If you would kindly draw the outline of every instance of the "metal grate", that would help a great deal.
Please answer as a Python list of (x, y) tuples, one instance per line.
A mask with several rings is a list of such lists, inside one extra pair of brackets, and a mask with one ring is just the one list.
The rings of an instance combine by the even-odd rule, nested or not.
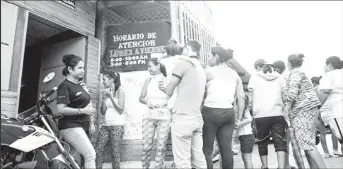
[(170, 21), (170, 13), (169, 4), (167, 4), (163, 2), (152, 2), (148, 3), (139, 3), (128, 5), (109, 8), (109, 9), (112, 14), (111, 18), (107, 19), (109, 25), (115, 25), (129, 23), (139, 22), (156, 21)]

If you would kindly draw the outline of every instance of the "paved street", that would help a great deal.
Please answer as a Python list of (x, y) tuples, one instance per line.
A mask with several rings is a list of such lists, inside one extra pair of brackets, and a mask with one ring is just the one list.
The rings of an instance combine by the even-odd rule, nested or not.
[[(335, 157), (330, 158), (326, 158), (325, 161), (326, 164), (328, 169), (342, 168), (343, 164), (343, 157), (333, 156)], [(277, 158), (274, 150), (274, 146), (271, 144), (269, 144), (269, 160), (269, 168), (277, 168)], [(121, 164), (121, 168), (125, 169), (126, 168), (141, 168), (141, 164), (143, 164), (139, 161), (132, 161), (128, 162), (122, 162)], [(259, 168), (261, 167), (261, 163), (259, 158), (257, 146), (255, 145), (252, 158), (253, 160), (254, 168)], [(240, 155), (239, 154), (234, 156), (234, 168), (244, 168), (244, 165)], [(332, 154), (332, 146), (331, 135), (327, 135), (327, 141), (329, 149), (329, 150)], [(103, 169), (111, 168), (111, 163), (107, 163), (103, 165)], [(321, 144), (317, 146), (321, 154), (324, 156), (324, 153)], [(167, 161), (165, 165), (166, 168), (171, 168), (172, 162)], [(290, 158), (291, 165), (296, 166), (294, 159)], [(218, 168), (220, 167), (219, 162), (214, 163), (214, 168)], [(305, 156), (303, 156), (306, 168), (310, 168), (309, 167), (305, 158)], [(154, 167), (153, 161), (150, 168)]]
[[(333, 156), (335, 157), (324, 159), (328, 169), (336, 168), (340, 168), (341, 169), (343, 165), (343, 157)], [(268, 148), (269, 150), (268, 163), (269, 161), (269, 168), (277, 168), (277, 158), (273, 144), (269, 144)], [(253, 162), (254, 168), (261, 168), (261, 164), (260, 159), (258, 153), (258, 149), (256, 145), (255, 145), (252, 158)], [(240, 155), (235, 155), (234, 158), (234, 168), (244, 168), (244, 165)], [(331, 135), (327, 135), (327, 139), (328, 147), (331, 154), (332, 152), (332, 146)], [(318, 144), (318, 148), (321, 154), (324, 156), (324, 153), (321, 144)], [(296, 166), (296, 164), (294, 160), (294, 158), (290, 157), (290, 161), (291, 165)], [(303, 156), (306, 168), (310, 168), (306, 160), (305, 156)], [(219, 169), (219, 162), (216, 162), (214, 167)], [(339, 149), (340, 151), (340, 146)]]

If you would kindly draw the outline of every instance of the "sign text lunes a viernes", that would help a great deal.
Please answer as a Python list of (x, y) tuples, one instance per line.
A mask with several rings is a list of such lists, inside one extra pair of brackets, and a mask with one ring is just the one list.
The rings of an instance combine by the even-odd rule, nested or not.
[(124, 65), (122, 64), (129, 65), (137, 65), (146, 64), (147, 59), (149, 58), (148, 54), (153, 53), (159, 53), (164, 51), (164, 46), (156, 46), (155, 38), (156, 39), (157, 38), (156, 33), (157, 32), (149, 32), (147, 33), (140, 33), (132, 34), (116, 35), (112, 36), (113, 41), (114, 43), (118, 43), (118, 45), (117, 49), (109, 50), (108, 52), (110, 60), (110, 67), (116, 67)]

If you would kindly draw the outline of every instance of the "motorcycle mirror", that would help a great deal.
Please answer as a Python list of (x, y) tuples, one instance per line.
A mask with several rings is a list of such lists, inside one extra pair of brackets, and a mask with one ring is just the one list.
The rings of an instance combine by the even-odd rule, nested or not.
[(55, 72), (52, 72), (50, 73), (46, 76), (45, 77), (43, 80), (44, 83), (46, 83), (50, 81), (54, 78), (55, 74)]

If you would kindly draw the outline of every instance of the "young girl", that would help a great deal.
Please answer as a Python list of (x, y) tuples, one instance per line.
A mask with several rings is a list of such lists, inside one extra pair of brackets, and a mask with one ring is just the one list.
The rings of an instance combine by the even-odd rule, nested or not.
[(249, 111), (247, 107), (248, 107), (249, 99), (247, 95), (245, 97), (245, 106), (243, 115), (242, 120), (236, 123), (236, 128), (238, 128), (238, 133), (240, 142), (240, 146), (242, 154), (242, 159), (244, 163), (245, 168), (248, 169), (253, 168), (252, 157), (251, 157), (255, 140), (255, 138), (253, 134), (251, 125), (252, 119), (252, 118)]
[(108, 72), (103, 73), (103, 85), (105, 89), (102, 89), (102, 93), (101, 112), (105, 117), (105, 125), (101, 126), (99, 134), (97, 139), (96, 148), (95, 147), (97, 157), (96, 160), (96, 164), (97, 168), (102, 168), (103, 162), (103, 154), (106, 144), (111, 140), (112, 148), (112, 168), (116, 169), (120, 169), (120, 146), (123, 136), (125, 120), (123, 113), (124, 113), (125, 101), (125, 95), (124, 91), (121, 87), (120, 79), (120, 75), (118, 73)]

